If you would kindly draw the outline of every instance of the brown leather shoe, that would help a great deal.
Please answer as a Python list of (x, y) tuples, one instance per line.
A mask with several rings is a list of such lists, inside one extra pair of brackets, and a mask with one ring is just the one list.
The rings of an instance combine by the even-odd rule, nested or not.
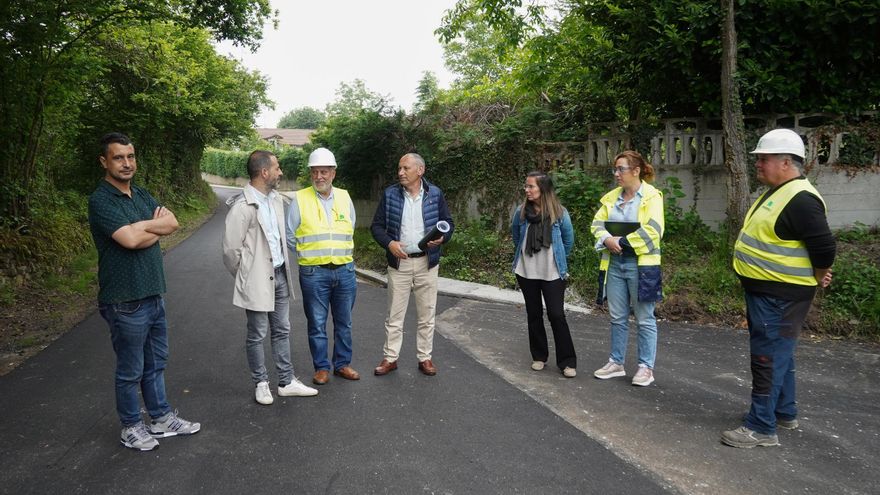
[(383, 359), (379, 365), (374, 369), (374, 375), (380, 376), (385, 375), (392, 371), (396, 370), (398, 366), (396, 361), (390, 363), (387, 359)]
[(329, 382), (329, 370), (317, 370), (313, 377), (313, 383), (319, 385), (323, 385)]
[(432, 376), (436, 375), (437, 371), (436, 367), (435, 367), (430, 359), (428, 359), (419, 363), (418, 367), (420, 371), (424, 374), (428, 376)]
[(350, 380), (360, 380), (360, 374), (350, 366), (346, 366), (341, 368), (334, 371), (334, 375)]

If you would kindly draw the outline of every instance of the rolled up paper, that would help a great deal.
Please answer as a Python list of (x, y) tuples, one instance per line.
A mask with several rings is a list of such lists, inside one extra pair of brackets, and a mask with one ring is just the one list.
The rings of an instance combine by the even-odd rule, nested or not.
[(450, 231), (450, 226), (448, 222), (441, 220), (418, 242), (418, 246), (421, 251), (426, 251), (428, 242), (430, 242), (439, 238)]

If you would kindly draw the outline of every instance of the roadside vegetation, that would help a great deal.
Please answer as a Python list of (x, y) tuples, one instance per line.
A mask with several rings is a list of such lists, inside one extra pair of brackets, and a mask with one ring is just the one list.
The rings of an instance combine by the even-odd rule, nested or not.
[[(428, 178), (442, 187), (458, 220), (457, 234), (445, 251), (442, 275), (510, 288), (513, 284), (508, 226), (511, 207), (521, 200), (522, 177), (535, 167), (551, 171), (578, 230), (572, 261), (571, 298), (588, 303), (595, 293), (597, 261), (588, 230), (598, 195), (611, 186), (606, 171), (584, 170), (571, 163), (535, 163), (547, 144), (578, 141), (599, 123), (617, 121), (632, 138), (632, 147), (644, 153), (662, 118), (688, 116), (717, 117), (723, 102), (718, 81), (722, 14), (716, 0), (612, 0), (601, 2), (561, 1), (552, 13), (516, 0), (462, 0), (438, 24), (447, 64), (458, 76), (450, 89), (439, 89), (436, 76), (427, 71), (415, 90), (419, 100), (412, 109), (400, 109), (386, 96), (370, 91), (360, 79), (340, 84), (336, 99), (323, 110), (293, 109), (278, 126), (318, 126), (309, 147), (280, 152), (286, 177), (303, 180), (306, 154), (318, 145), (332, 149), (340, 165), (337, 182), (357, 199), (371, 199), (394, 180), (398, 157), (417, 150), (429, 162)], [(260, 108), (269, 104), (265, 78), (216, 53), (213, 40), (227, 40), (255, 49), (272, 14), (269, 0), (207, 0), (196, 2), (71, 1), (9, 0), (0, 14), (0, 241), (0, 355), (26, 355), (71, 325), (93, 304), (95, 257), (87, 225), (86, 198), (102, 175), (95, 145), (102, 134), (115, 129), (133, 138), (140, 166), (136, 180), (187, 223), (204, 216), (215, 200), (199, 175), (202, 168), (227, 177), (244, 171), (243, 154), (266, 144), (256, 139), (251, 126)], [(818, 0), (792, 10), (787, 3), (738, 2), (740, 96), (744, 114), (821, 113), (838, 117), (828, 128), (828, 136), (846, 130), (839, 164), (854, 176), (877, 173), (880, 144), (880, 63), (880, 13), (870, 2)], [(740, 325), (744, 314), (738, 285), (730, 269), (729, 232), (709, 230), (694, 212), (679, 208), (681, 185), (667, 180), (667, 230), (664, 245), (665, 300), (658, 310), (663, 318)], [(840, 251), (831, 288), (821, 293), (809, 326), (820, 334), (880, 340), (880, 242), (876, 225), (857, 225), (839, 235)], [(358, 263), (382, 269), (385, 257), (366, 232), (358, 229)]]
[[(666, 232), (663, 242), (664, 299), (657, 307), (658, 317), (667, 320), (745, 328), (745, 307), (739, 282), (731, 266), (732, 250), (725, 230), (713, 231), (703, 224), (695, 213), (678, 208), (673, 189), (666, 188)], [(880, 342), (880, 229), (857, 224), (854, 228), (836, 232), (838, 240), (838, 257), (834, 267), (834, 281), (828, 289), (819, 291), (805, 328), (805, 335), (817, 338), (849, 338)], [(513, 247), (509, 232), (500, 232), (492, 226), (473, 221), (458, 224), (452, 241), (445, 246), (439, 276), (513, 289), (515, 282), (511, 269)], [(571, 277), (567, 297), (570, 302), (595, 308), (599, 260), (589, 228), (599, 196), (589, 198), (589, 189), (581, 188), (589, 179), (582, 173), (557, 174), (556, 179), (561, 199), (571, 214), (576, 233), (575, 247), (569, 261)], [(357, 228), (356, 232), (355, 259), (359, 266), (382, 272), (386, 269), (384, 250), (374, 242), (367, 228)]]

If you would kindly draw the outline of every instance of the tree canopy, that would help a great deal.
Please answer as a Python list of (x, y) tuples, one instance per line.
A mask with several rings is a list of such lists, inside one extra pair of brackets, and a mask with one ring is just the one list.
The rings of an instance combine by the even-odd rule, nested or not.
[[(109, 127), (150, 130), (159, 135), (162, 131), (182, 137), (184, 132), (196, 135), (203, 142), (230, 133), (240, 132), (252, 120), (249, 108), (265, 101), (265, 82), (253, 75), (237, 81), (222, 76), (231, 71), (242, 77), (246, 72), (225, 61), (219, 61), (208, 40), (226, 39), (254, 49), (260, 44), (263, 23), (273, 17), (268, 0), (203, 0), (198, 2), (111, 0), (74, 0), (62, 3), (46, 0), (8, 0), (0, 5), (0, 112), (5, 118), (0, 134), (0, 211), (11, 224), (26, 223), (31, 214), (29, 205), (38, 181), (51, 179), (46, 173), (78, 158), (70, 151), (85, 152), (84, 134), (93, 139)], [(220, 97), (230, 91), (244, 97), (240, 103)], [(177, 40), (158, 37), (181, 35)], [(122, 114), (135, 121), (123, 121)]]
[[(445, 42), (450, 67), (472, 82), (484, 77), (470, 72), (479, 64), (461, 65), (461, 53), (470, 51), (470, 60), (476, 63), (488, 37), (507, 46), (495, 50), (495, 62), (509, 61), (519, 94), (545, 100), (572, 123), (618, 119), (635, 119), (653, 116), (716, 115), (720, 114), (721, 24), (724, 17), (720, 4), (713, 0), (563, 0), (557, 4), (558, 11), (544, 11), (516, 0), (462, 0), (447, 16), (438, 33)], [(880, 90), (880, 64), (876, 63), (880, 46), (880, 4), (875, 0), (821, 0), (802, 2), (765, 0), (756, 2), (740, 2), (735, 16), (739, 40), (738, 75), (745, 113), (824, 111), (845, 112), (875, 108)], [(492, 33), (475, 38), (474, 22)]]
[(285, 114), (279, 121), (277, 125), (278, 128), (295, 129), (317, 129), (326, 119), (326, 115), (320, 110), (307, 106), (294, 109)]

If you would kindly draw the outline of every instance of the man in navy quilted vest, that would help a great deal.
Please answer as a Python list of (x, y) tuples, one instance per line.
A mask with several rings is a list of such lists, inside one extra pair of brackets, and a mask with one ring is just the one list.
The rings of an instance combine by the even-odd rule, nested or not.
[[(433, 376), (437, 371), (432, 361), (432, 354), (437, 294), (438, 273), (441, 245), (452, 239), (453, 223), (443, 192), (424, 178), (426, 166), (423, 158), (415, 153), (408, 153), (400, 159), (398, 169), (398, 184), (390, 186), (384, 190), (371, 225), (372, 237), (385, 249), (388, 262), (388, 315), (385, 322), (386, 337), (381, 362), (373, 372), (380, 376), (396, 370), (402, 342), (404, 320), (411, 291), (414, 295), (417, 312), (417, 348), (418, 368), (424, 375)], [(420, 241), (439, 225), (446, 232), (425, 244), (423, 249), (419, 247)]]

